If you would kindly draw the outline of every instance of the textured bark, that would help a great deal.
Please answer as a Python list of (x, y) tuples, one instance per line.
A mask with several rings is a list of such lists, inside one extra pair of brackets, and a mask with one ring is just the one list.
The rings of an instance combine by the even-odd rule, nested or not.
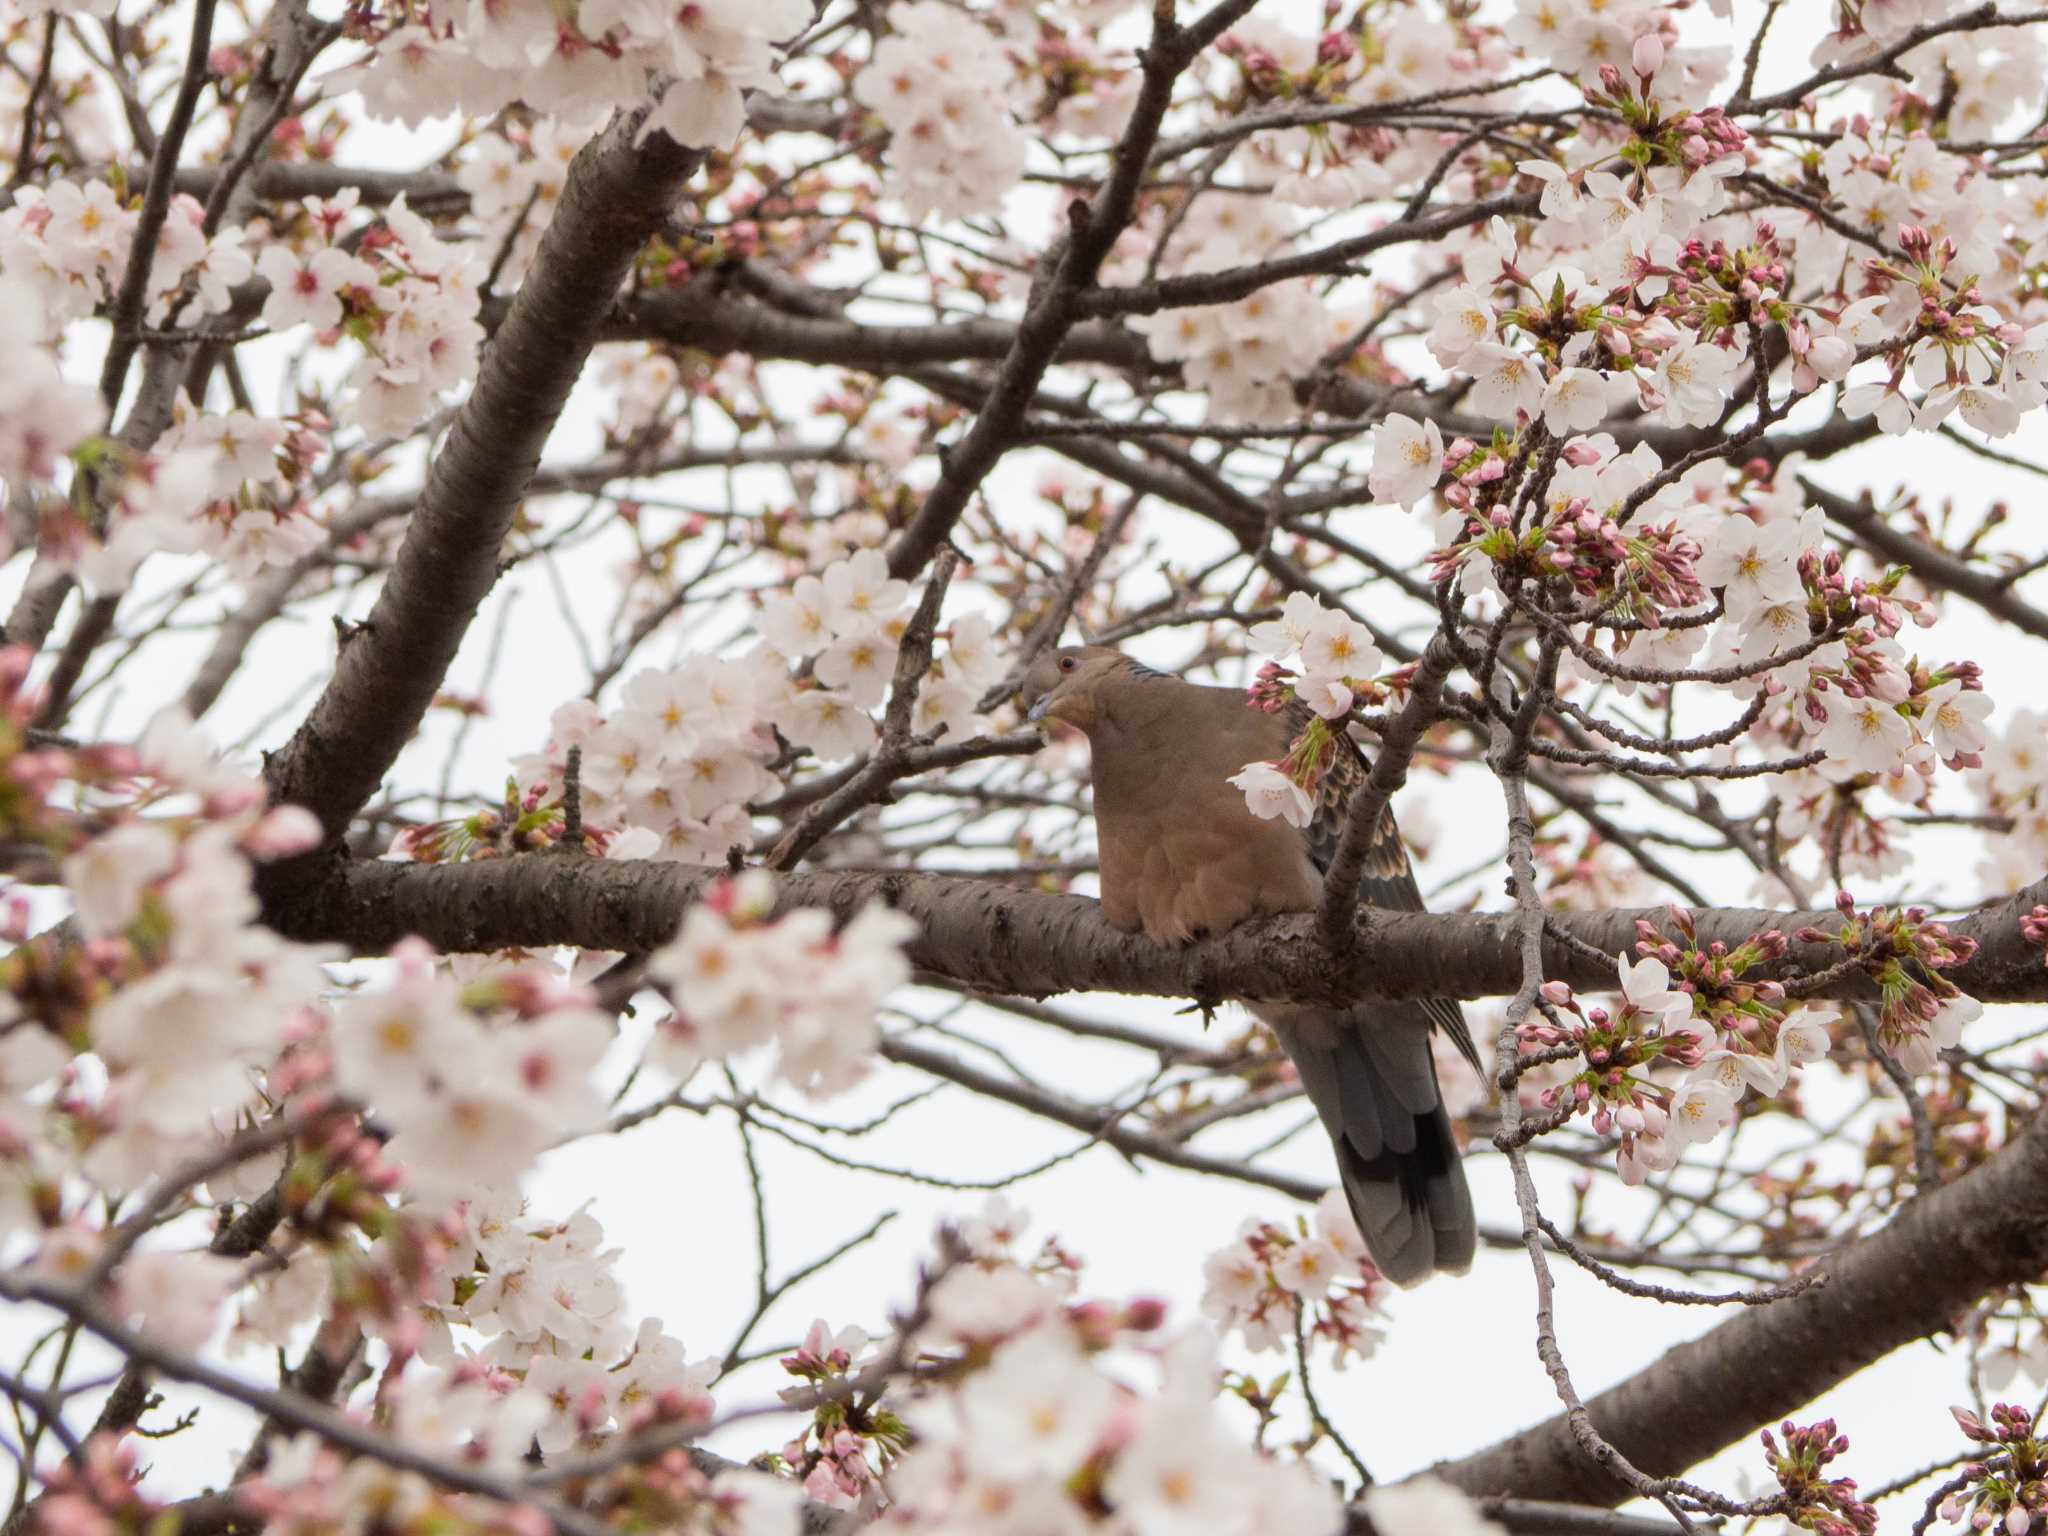
[[(1888, 1226), (1823, 1262), (1828, 1281), (1795, 1297), (1743, 1311), (1702, 1337), (1684, 1344), (1586, 1405), (1599, 1432), (1650, 1475), (1675, 1475), (1755, 1430), (1778, 1419), (1901, 1346), (1941, 1331), (1976, 1300), (1999, 1286), (2038, 1279), (2048, 1268), (2048, 1117), (2037, 1117), (1987, 1164), (1904, 1207)], [(1614, 1505), (1630, 1494), (1584, 1455), (1562, 1415), (1474, 1455), (1430, 1469), (1469, 1493)]]
[[(819, 306), (828, 313), (792, 313), (738, 297), (713, 280), (701, 280), (681, 289), (643, 295), (621, 302), (607, 321), (605, 339), (631, 340), (662, 339), (710, 352), (743, 352), (753, 357), (876, 371), (934, 364), (1005, 360), (1017, 343), (1018, 323), (1007, 319), (981, 318), (922, 325), (882, 325), (845, 318), (830, 303)], [(1141, 336), (1105, 323), (1075, 325), (1058, 343), (1053, 358), (1060, 363), (1096, 363), (1143, 372), (1158, 371)]]
[[(1257, 920), (1174, 951), (1110, 927), (1093, 899), (1025, 890), (986, 879), (912, 872), (825, 871), (782, 878), (781, 906), (824, 906), (844, 919), (872, 900), (892, 905), (920, 923), (908, 950), (913, 963), (978, 990), (1030, 996), (1076, 991), (1333, 1003), (1432, 996), (1466, 999), (1511, 994), (1522, 980), (1513, 916), (1365, 911), (1357, 950), (1339, 959), (1320, 941), (1312, 913)], [(675, 934), (683, 912), (723, 870), (682, 864), (533, 855), (449, 866), (370, 861), (337, 866), (331, 879), (269, 903), (265, 919), (285, 934), (378, 952), (410, 933), (447, 952), (564, 944), (599, 950), (646, 951)], [(2016, 896), (1952, 924), (1982, 945), (1971, 962), (1947, 974), (1968, 993), (1986, 1002), (2048, 999), (2048, 966), (2020, 932), (2017, 917), (2048, 897), (2046, 878)], [(1838, 913), (1704, 908), (1693, 913), (1701, 942), (1739, 943), (1765, 928), (1837, 927)], [(1559, 929), (1609, 955), (1631, 952), (1638, 917), (1670, 929), (1666, 908), (1557, 914)], [(1545, 973), (1586, 989), (1614, 989), (1614, 972), (1554, 938), (1545, 938)], [(1816, 973), (1842, 958), (1835, 946), (1794, 943), (1776, 974)], [(1860, 975), (1831, 990), (1844, 998), (1873, 995)]]
[(333, 676), (305, 722), (265, 769), (272, 796), (314, 810), (331, 840), (344, 834), (350, 817), (368, 800), (424, 716), (481, 602), (497, 579), (500, 547), (546, 442), (638, 249), (662, 226), (701, 156), (656, 132), (636, 144), (641, 114), (622, 115), (579, 153), (530, 272), (486, 351), (477, 380), (433, 463), (395, 563), (365, 624), (342, 645)]

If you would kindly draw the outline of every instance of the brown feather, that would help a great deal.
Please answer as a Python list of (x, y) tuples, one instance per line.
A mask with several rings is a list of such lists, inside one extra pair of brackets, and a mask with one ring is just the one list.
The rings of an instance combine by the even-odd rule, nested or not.
[[(1073, 647), (1043, 654), (1028, 673), (1021, 694), (1035, 719), (1060, 720), (1083, 730), (1090, 740), (1102, 904), (1108, 922), (1170, 945), (1229, 929), (1250, 916), (1314, 910), (1355, 794), (1369, 771), (1364, 755), (1348, 737), (1340, 739), (1307, 829), (1255, 817), (1230, 778), (1251, 762), (1280, 760), (1308, 720), (1305, 709), (1276, 715), (1256, 710), (1238, 690), (1199, 686), (1143, 669), (1106, 647)], [(1433, 999), (1412, 1003), (1369, 1003), (1346, 1009), (1274, 1005), (1256, 1009), (1286, 1048), (1332, 1138), (1346, 1196), (1376, 1259), (1390, 1277), (1404, 1284), (1469, 1265), (1477, 1235), (1470, 1199), (1438, 1087), (1427, 1035), (1439, 1027), (1478, 1065), (1460, 1010), (1452, 1001)], [(1360, 889), (1361, 904), (1417, 911), (1423, 905), (1391, 813), (1376, 827)]]

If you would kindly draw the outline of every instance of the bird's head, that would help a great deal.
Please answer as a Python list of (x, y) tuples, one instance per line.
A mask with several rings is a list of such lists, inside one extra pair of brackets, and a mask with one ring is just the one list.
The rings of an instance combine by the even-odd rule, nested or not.
[(1097, 689), (1106, 681), (1129, 674), (1130, 661), (1118, 651), (1105, 646), (1070, 646), (1048, 651), (1039, 656), (1025, 676), (1017, 695), (1032, 721), (1060, 720), (1085, 732), (1091, 730), (1099, 716)]

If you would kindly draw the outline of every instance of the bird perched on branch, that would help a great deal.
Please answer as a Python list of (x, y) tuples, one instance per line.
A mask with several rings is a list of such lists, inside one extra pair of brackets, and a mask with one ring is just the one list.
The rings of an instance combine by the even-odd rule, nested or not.
[[(1351, 794), (1369, 770), (1357, 746), (1339, 732), (1338, 753), (1307, 827), (1255, 817), (1230, 778), (1250, 763), (1283, 759), (1308, 718), (1302, 705), (1274, 715), (1251, 707), (1241, 690), (1195, 685), (1143, 666), (1109, 647), (1081, 646), (1050, 651), (1035, 662), (1019, 691), (1031, 719), (1064, 721), (1089, 736), (1103, 911), (1109, 923), (1169, 946), (1223, 931), (1254, 915), (1314, 911), (1343, 832)], [(1275, 1032), (1334, 1143), (1342, 1184), (1369, 1250), (1383, 1274), (1403, 1285), (1470, 1266), (1477, 1235), (1472, 1202), (1437, 1081), (1429, 1034), (1441, 1027), (1478, 1068), (1469, 1033), (1455, 1001), (1432, 999), (1336, 1007), (1262, 1003), (1251, 1010)], [(1376, 828), (1358, 898), (1367, 905), (1417, 911), (1423, 904), (1391, 813)]]

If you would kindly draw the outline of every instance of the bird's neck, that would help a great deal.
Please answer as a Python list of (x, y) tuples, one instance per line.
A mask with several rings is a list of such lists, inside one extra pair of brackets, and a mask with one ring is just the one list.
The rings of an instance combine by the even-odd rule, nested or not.
[(1194, 766), (1188, 759), (1205, 756), (1216, 744), (1208, 725), (1225, 726), (1219, 710), (1237, 705), (1236, 692), (1190, 685), (1176, 678), (1135, 678), (1098, 691), (1098, 716), (1090, 732), (1093, 783), (1098, 816), (1127, 804), (1146, 804)]

